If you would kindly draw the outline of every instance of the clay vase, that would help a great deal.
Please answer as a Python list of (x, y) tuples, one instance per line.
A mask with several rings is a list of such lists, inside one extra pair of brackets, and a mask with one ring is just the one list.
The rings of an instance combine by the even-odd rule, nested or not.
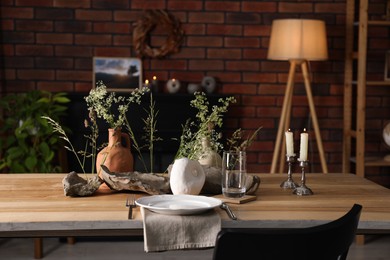
[(222, 159), (220, 155), (212, 149), (209, 139), (204, 137), (203, 139), (202, 137), (202, 153), (199, 158), (198, 160), (201, 165), (219, 168), (223, 167), (222, 166)]
[[(128, 172), (133, 171), (134, 164), (134, 160), (133, 156), (131, 152), (131, 147), (130, 138), (128, 134), (121, 132), (121, 129), (108, 129), (108, 137), (109, 141), (107, 146), (100, 151), (97, 156), (96, 163), (96, 168), (98, 173), (101, 178), (100, 172), (102, 164), (108, 167), (111, 172)], [(122, 144), (122, 140), (124, 140), (126, 144), (124, 147)]]

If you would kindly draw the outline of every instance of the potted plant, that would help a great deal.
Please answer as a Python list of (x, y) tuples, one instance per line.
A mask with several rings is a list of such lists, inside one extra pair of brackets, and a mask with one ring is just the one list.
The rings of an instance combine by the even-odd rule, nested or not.
[(49, 116), (58, 122), (65, 114), (67, 108), (65, 104), (71, 101), (66, 97), (66, 93), (52, 93), (45, 91), (35, 90), (24, 93), (14, 93), (6, 95), (0, 99), (0, 108), (2, 111), (2, 116), (0, 124), (0, 171), (12, 173), (37, 173), (60, 172), (61, 168), (58, 159), (55, 157), (63, 146), (58, 138), (52, 134), (53, 130), (51, 125), (40, 116)]

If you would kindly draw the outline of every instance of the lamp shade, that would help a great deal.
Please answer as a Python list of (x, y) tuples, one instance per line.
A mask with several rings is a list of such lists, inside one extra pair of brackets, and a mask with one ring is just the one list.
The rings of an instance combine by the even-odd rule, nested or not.
[(319, 20), (301, 19), (280, 19), (273, 21), (268, 53), (268, 59), (275, 60), (290, 60), (294, 59), (299, 60), (324, 60), (328, 59), (326, 32), (325, 23)]

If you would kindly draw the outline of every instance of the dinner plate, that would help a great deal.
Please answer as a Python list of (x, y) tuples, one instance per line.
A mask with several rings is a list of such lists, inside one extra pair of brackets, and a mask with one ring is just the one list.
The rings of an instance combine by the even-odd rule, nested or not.
[(136, 204), (157, 213), (163, 214), (174, 215), (185, 215), (198, 214), (206, 211), (212, 209), (221, 205), (222, 201), (218, 199), (210, 197), (194, 195), (152, 195), (154, 196), (142, 197), (136, 200)]

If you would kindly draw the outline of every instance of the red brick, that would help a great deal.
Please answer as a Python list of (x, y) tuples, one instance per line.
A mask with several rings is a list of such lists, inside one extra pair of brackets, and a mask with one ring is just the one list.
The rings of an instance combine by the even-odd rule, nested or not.
[[(186, 71), (175, 71), (171, 73), (171, 77), (174, 78), (176, 78), (182, 81), (183, 82), (196, 83), (200, 83), (204, 75), (202, 72)], [(187, 86), (183, 86), (184, 88)]]
[(169, 10), (186, 10), (191, 11), (198, 10), (202, 10), (202, 1), (198, 1), (192, 0), (194, 1), (189, 0), (185, 1), (179, 0), (169, 0), (171, 1), (167, 1), (167, 6)]
[(207, 58), (214, 59), (226, 59), (230, 60), (241, 59), (241, 50), (239, 49), (229, 49), (225, 48), (221, 49), (213, 48), (208, 48), (207, 51)]
[(226, 37), (224, 40), (224, 45), (227, 47), (260, 47), (260, 43), (258, 38), (256, 37), (244, 37), (246, 38), (238, 37)]
[(314, 9), (316, 13), (333, 13), (331, 14), (341, 13), (341, 14), (345, 13), (345, 3), (316, 3)]
[(69, 69), (73, 67), (73, 59), (71, 58), (67, 58), (49, 57), (39, 57), (35, 58), (36, 67), (39, 68), (46, 68), (51, 69), (49, 68), (56, 69), (60, 68), (65, 69)]
[(29, 19), (33, 18), (34, 14), (34, 10), (33, 8), (11, 7), (2, 7), (1, 10), (1, 19), (7, 18), (18, 19)]
[(69, 9), (62, 9), (56, 8), (58, 9), (50, 8), (35, 8), (35, 18), (38, 19), (46, 19), (51, 20), (49, 19), (56, 20), (70, 20), (74, 19), (74, 14), (73, 10)]
[(214, 24), (210, 24), (208, 25), (207, 26), (207, 34), (210, 35), (221, 35), (238, 36), (242, 35), (242, 26), (240, 25), (224, 25)]
[(75, 37), (75, 43), (81, 45), (88, 45), (95, 46), (93, 45), (99, 46), (106, 45), (110, 45), (112, 41), (112, 35), (110, 34), (93, 35), (83, 34), (76, 34)]
[(127, 23), (112, 23), (102, 22), (104, 23), (98, 22), (100, 23), (94, 23), (93, 26), (93, 31), (99, 33), (117, 33), (128, 34), (132, 32), (131, 29), (131, 25)]
[(182, 60), (152, 60), (151, 63), (151, 67), (154, 69), (175, 70), (183, 70), (188, 69), (186, 61)]
[(88, 8), (91, 6), (90, 2), (91, 0), (54, 0), (54, 6), (60, 8), (58, 7), (75, 8)]
[(35, 1), (27, 0), (16, 0), (15, 3), (18, 6), (37, 6), (52, 7), (53, 5), (53, 0), (33, 0)]
[(84, 33), (91, 32), (92, 30), (92, 24), (91, 22), (81, 21), (56, 21), (55, 24), (55, 30), (58, 32), (65, 32)]
[(131, 9), (165, 9), (167, 8), (166, 3), (166, 1), (156, 0), (147, 0), (149, 1), (141, 0), (132, 0), (131, 3)]
[(88, 92), (92, 89), (92, 81), (90, 82), (76, 82), (74, 85), (74, 91), (79, 93)]
[(243, 49), (243, 58), (246, 59), (250, 59), (248, 60), (255, 59), (257, 60), (266, 59), (268, 51), (269, 50), (264, 49), (256, 48), (254, 49)]
[(58, 70), (56, 74), (56, 79), (58, 80), (73, 81), (91, 81), (92, 77), (92, 71), (83, 71), (65, 70)]
[(73, 35), (69, 33), (37, 33), (36, 35), (36, 39), (37, 43), (42, 44), (72, 44), (73, 42)]
[(127, 57), (131, 56), (131, 50), (130, 48), (120, 47), (115, 47), (117, 48), (111, 47), (96, 47), (94, 53), (96, 56), (121, 57)]
[(271, 26), (265, 25), (245, 25), (244, 28), (244, 36), (269, 36), (271, 31)]
[(53, 31), (53, 22), (49, 21), (45, 21), (27, 20), (18, 20), (20, 21), (16, 21), (16, 30), (21, 31), (33, 31), (37, 32), (41, 31)]
[(251, 13), (253, 14), (247, 13), (227, 13), (226, 18), (226, 23), (229, 24), (259, 24), (261, 21), (261, 17), (260, 13)]
[(33, 68), (34, 66), (34, 59), (33, 57), (21, 56), (13, 56), (11, 57), (6, 57), (2, 59), (3, 63), (3, 66), (6, 68)]
[(276, 104), (276, 99), (268, 96), (250, 95), (244, 95), (242, 99), (242, 103), (248, 105), (254, 105), (256, 106), (261, 104), (261, 106), (275, 106)]
[(133, 46), (133, 39), (131, 35), (115, 35), (113, 40), (113, 44), (116, 46), (125, 46), (130, 47), (128, 46)]
[(37, 85), (37, 89), (38, 89), (51, 92), (72, 92), (73, 90), (73, 83), (68, 81), (61, 82), (59, 81), (40, 81)]
[(31, 32), (15, 32), (3, 31), (2, 34), (2, 43), (15, 43), (13, 44), (22, 43), (33, 43), (34, 41), (34, 34)]
[(266, 83), (273, 83), (277, 82), (277, 79), (276, 74), (272, 73), (244, 73), (243, 76), (243, 81), (245, 82), (249, 82)]
[(209, 2), (211, 1), (205, 1), (205, 8), (208, 12), (208, 10), (213, 11), (239, 11), (240, 9), (240, 1), (215, 1)]
[(191, 70), (213, 71), (222, 71), (224, 66), (223, 67), (223, 62), (219, 60), (190, 60), (189, 63), (188, 69)]
[(312, 3), (295, 3), (281, 2), (278, 7), (278, 11), (282, 13), (308, 13), (313, 12), (313, 10), (314, 8)]
[(227, 61), (226, 64), (226, 70), (237, 71), (259, 71), (259, 62), (255, 61)]
[(142, 17), (143, 13), (142, 11), (136, 11), (130, 10), (128, 11), (114, 11), (114, 20), (116, 21), (131, 22), (129, 23), (135, 22)]
[(91, 47), (73, 46), (56, 46), (55, 49), (55, 55), (58, 56), (64, 56), (77, 57), (84, 56), (91, 57), (93, 53)]
[(6, 19), (4, 19), (0, 21), (0, 25), (3, 31), (10, 31), (14, 30), (15, 26), (14, 25), (14, 21), (10, 19), (4, 20)]
[(224, 84), (223, 89), (224, 93), (227, 94), (256, 94), (256, 85), (254, 84)]
[(214, 24), (223, 23), (224, 21), (224, 13), (220, 12), (206, 12), (208, 13), (202, 12), (190, 12), (188, 18), (189, 16), (188, 21), (190, 23), (205, 23)]
[(242, 11), (247, 12), (248, 12), (269, 13), (278, 11), (277, 10), (277, 2), (275, 1), (259, 2), (261, 1), (242, 1)]
[(223, 72), (213, 72), (214, 77), (218, 78), (222, 83), (223, 84), (229, 83), (234, 83), (241, 82), (242, 79), (241, 74), (242, 73), (236, 72), (225, 72), (221, 71)]
[(76, 58), (74, 61), (74, 67), (75, 69), (86, 70), (92, 70), (93, 66), (93, 59), (89, 58), (85, 58), (81, 57), (82, 58)]
[(48, 45), (16, 45), (15, 51), (16, 55), (21, 56), (52, 56), (53, 54), (53, 47)]
[(202, 35), (206, 34), (206, 25), (204, 24), (183, 24), (182, 27), (185, 33), (185, 35)]
[(2, 47), (2, 53), (0, 53), (4, 56), (14, 56), (15, 52), (14, 49), (15, 51), (14, 45), (10, 44), (3, 44)]
[(188, 46), (205, 47), (218, 47), (222, 46), (223, 42), (223, 40), (221, 37), (205, 36), (204, 37), (198, 36), (190, 36), (188, 37), (187, 38), (187, 44)]
[(111, 1), (103, 0), (93, 0), (92, 3), (92, 8), (103, 9), (129, 9), (129, 1), (127, 0), (109, 0)]
[(27, 70), (19, 70), (17, 71), (17, 75), (18, 79), (27, 80), (54, 80), (55, 78), (55, 72), (54, 70), (40, 69), (42, 70), (34, 69), (29, 69)]
[(113, 16), (111, 11), (97, 11), (83, 10), (79, 10), (77, 9), (75, 13), (75, 18), (79, 20), (83, 20), (102, 21), (112, 21), (113, 17), (111, 16)]
[(182, 47), (179, 53), (173, 55), (171, 56), (175, 58), (186, 59), (203, 59), (206, 57), (206, 53), (205, 48), (193, 48), (195, 47), (190, 48)]

